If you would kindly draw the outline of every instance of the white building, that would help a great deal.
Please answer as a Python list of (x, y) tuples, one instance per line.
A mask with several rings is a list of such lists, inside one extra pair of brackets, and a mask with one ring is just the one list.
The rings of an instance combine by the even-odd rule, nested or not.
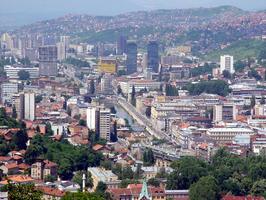
[(2, 103), (3, 105), (6, 101), (7, 102), (11, 101), (12, 95), (16, 93), (18, 93), (18, 84), (10, 83), (3, 83), (1, 86), (1, 97)]
[(7, 77), (11, 79), (17, 79), (19, 78), (18, 73), (19, 71), (24, 70), (28, 72), (29, 72), (30, 76), (30, 78), (37, 78), (39, 75), (39, 68), (33, 67), (17, 67), (9, 65), (5, 65), (4, 68), (4, 72), (6, 72)]
[(65, 43), (61, 42), (60, 42), (56, 44), (57, 46), (57, 59), (60, 61), (64, 60), (65, 58), (66, 60), (66, 47)]
[(32, 121), (35, 119), (35, 94), (33, 93), (24, 93), (24, 119), (26, 119)]
[(243, 128), (211, 128), (206, 131), (206, 135), (207, 135), (212, 139), (217, 142), (230, 143), (232, 143), (232, 139), (237, 135), (246, 134), (254, 134), (254, 133), (251, 129)]
[(225, 70), (229, 71), (231, 74), (235, 72), (234, 70), (233, 63), (233, 56), (227, 55), (223, 55), (225, 56), (220, 56), (220, 71), (221, 73)]
[(60, 42), (64, 43), (66, 48), (67, 51), (70, 47), (70, 36), (60, 36)]
[(121, 87), (123, 93), (126, 94), (127, 94), (132, 92), (133, 84), (135, 88), (135, 91), (139, 91), (146, 88), (147, 90), (154, 89), (160, 89), (160, 84), (162, 83), (158, 82), (148, 79), (133, 79), (129, 81), (120, 81), (119, 83)]
[(96, 113), (97, 109), (96, 106), (92, 105), (89, 105), (87, 109), (87, 124), (88, 128), (92, 130), (96, 130)]
[(223, 105), (214, 105), (213, 108), (213, 120), (214, 122), (225, 121), (232, 121), (236, 119), (237, 110), (235, 105), (233, 104), (225, 104)]

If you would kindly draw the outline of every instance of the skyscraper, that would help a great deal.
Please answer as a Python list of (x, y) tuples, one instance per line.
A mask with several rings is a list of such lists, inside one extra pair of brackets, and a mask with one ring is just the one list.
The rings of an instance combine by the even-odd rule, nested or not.
[(27, 92), (29, 93), (24, 93), (24, 103), (23, 101), (24, 107), (23, 106), (24, 113), (24, 118), (22, 119), (25, 119), (33, 121), (35, 118), (35, 93), (33, 93)]
[(126, 35), (122, 35), (118, 38), (117, 45), (117, 54), (119, 55), (123, 55), (123, 53), (127, 53), (127, 42), (128, 36)]
[(132, 74), (136, 72), (137, 72), (137, 45), (135, 41), (128, 41), (127, 44), (127, 72), (128, 74)]
[(58, 74), (57, 67), (57, 48), (58, 47), (50, 45), (52, 46), (40, 46), (39, 49), (39, 75), (42, 76), (55, 76)]
[(222, 74), (224, 70), (226, 70), (230, 72), (231, 74), (234, 73), (233, 60), (233, 56), (227, 55), (223, 55), (225, 56), (220, 56), (220, 71)]
[(147, 44), (148, 56), (148, 68), (152, 68), (155, 73), (158, 73), (159, 64), (158, 49), (158, 43), (155, 41), (149, 41), (148, 46)]
[(66, 57), (66, 47), (65, 43), (61, 42), (58, 42), (57, 45), (57, 57), (59, 61), (64, 60)]

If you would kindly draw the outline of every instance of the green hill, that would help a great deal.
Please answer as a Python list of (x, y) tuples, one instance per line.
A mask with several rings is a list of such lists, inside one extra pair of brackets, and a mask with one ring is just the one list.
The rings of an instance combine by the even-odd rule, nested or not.
[(246, 59), (249, 57), (247, 56), (254, 57), (258, 57), (260, 53), (261, 50), (266, 49), (266, 41), (259, 40), (253, 39), (249, 39), (247, 40), (243, 40), (237, 41), (235, 42), (223, 49), (216, 50), (210, 53), (209, 53), (205, 56), (204, 60), (209, 61), (214, 61), (218, 62), (220, 59), (220, 55), (229, 55), (234, 56), (234, 60), (241, 60)]

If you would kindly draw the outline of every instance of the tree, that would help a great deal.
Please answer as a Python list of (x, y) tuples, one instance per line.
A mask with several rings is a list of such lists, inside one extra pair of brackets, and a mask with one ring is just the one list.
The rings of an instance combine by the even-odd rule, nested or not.
[(36, 162), (36, 158), (42, 154), (42, 147), (38, 145), (34, 144), (30, 144), (28, 147), (24, 156), (24, 161), (25, 159), (26, 164), (31, 165)]
[(35, 103), (38, 103), (42, 101), (42, 95), (39, 95), (35, 96)]
[(80, 119), (79, 124), (79, 125), (83, 126), (87, 126), (87, 124), (85, 120), (84, 119)]
[(231, 77), (231, 75), (229, 71), (228, 70), (224, 70), (222, 73), (222, 75), (226, 78), (230, 79)]
[(108, 160), (110, 159), (105, 159), (105, 160), (100, 162), (100, 166), (106, 169), (107, 170), (111, 170), (112, 169), (112, 165), (113, 165), (112, 161)]
[[(77, 183), (82, 187), (83, 187), (83, 181), (82, 176), (83, 178), (83, 171), (77, 171), (75, 175), (74, 176), (71, 181)], [(93, 179), (91, 177), (91, 173), (88, 171), (86, 171), (85, 176), (86, 174), (85, 187), (87, 187), (92, 188), (93, 186)]]
[(18, 73), (19, 79), (21, 80), (25, 80), (29, 79), (30, 75), (28, 71), (24, 70), (20, 70)]
[(160, 67), (159, 78), (159, 82), (163, 81), (162, 80), (162, 66)]
[(161, 186), (160, 185), (159, 181), (157, 179), (153, 178), (152, 178), (148, 180), (147, 184), (150, 185), (157, 187)]
[(15, 104), (12, 109), (12, 118), (16, 119), (17, 118), (17, 114), (16, 107)]
[(122, 93), (122, 90), (120, 85), (118, 85), (117, 88), (117, 93), (120, 94)]
[(133, 84), (131, 96), (131, 100), (132, 102), (135, 98), (135, 92), (136, 94), (135, 90), (135, 86)]
[(183, 79), (185, 77), (184, 72), (182, 69), (181, 75), (181, 79)]
[(8, 191), (8, 199), (21, 200), (29, 199), (33, 199), (40, 200), (43, 196), (44, 192), (40, 189), (36, 189), (34, 183), (22, 184), (18, 182), (14, 183), (10, 180), (6, 179), (8, 180), (8, 183), (6, 187)]
[(252, 96), (250, 100), (250, 107), (253, 108), (254, 107), (256, 103), (255, 98), (255, 97), (252, 93)]
[(26, 129), (23, 129), (25, 128), (19, 130), (13, 135), (12, 140), (19, 150), (23, 150), (24, 148), (24, 151), (27, 147), (26, 142), (27, 144), (28, 138), (28, 137)]
[(106, 183), (102, 182), (103, 181), (99, 181), (97, 186), (95, 190), (96, 191), (100, 191), (103, 192), (101, 191), (106, 191), (107, 187), (108, 188)]
[(90, 84), (90, 88), (91, 94), (94, 94), (95, 90), (95, 87), (94, 80), (91, 80)]
[(117, 142), (118, 138), (117, 140), (117, 121), (115, 121), (114, 124), (114, 131), (115, 132), (111, 133), (111, 141), (113, 142)]
[(191, 185), (189, 189), (189, 196), (191, 200), (219, 200), (221, 196), (221, 189), (219, 185), (218, 186), (218, 181), (212, 176), (208, 176), (204, 177), (201, 177), (198, 182)]
[(159, 173), (158, 171), (155, 177), (158, 178), (167, 178), (168, 174), (169, 175), (166, 171), (164, 167), (162, 167), (161, 169), (160, 167)]
[(116, 114), (117, 112), (114, 106), (112, 106), (111, 105), (110, 110), (112, 114)]
[(147, 117), (150, 117), (151, 115), (151, 106), (148, 106), (146, 109), (145, 113)]
[(67, 180), (70, 175), (72, 172), (72, 165), (69, 159), (65, 158), (64, 158), (60, 160), (58, 171), (58, 175), (64, 180)]
[(261, 106), (262, 105), (266, 104), (265, 103), (265, 98), (263, 94), (260, 101)]
[(54, 133), (54, 131), (53, 131), (50, 123), (48, 123), (50, 122), (46, 123), (45, 129), (45, 133), (49, 135), (53, 135)]
[(262, 179), (260, 180), (255, 182), (252, 187), (250, 191), (251, 195), (254, 196), (262, 196), (262, 194), (266, 192), (266, 179)]
[(49, 174), (45, 176), (44, 181), (45, 182), (52, 182), (52, 183), (57, 179), (55, 177)]

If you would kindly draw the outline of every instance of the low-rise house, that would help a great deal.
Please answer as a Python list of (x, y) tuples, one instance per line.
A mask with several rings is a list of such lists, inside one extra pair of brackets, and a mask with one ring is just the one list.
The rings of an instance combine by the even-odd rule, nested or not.
[(80, 190), (80, 185), (76, 183), (69, 181), (63, 181), (59, 184), (58, 189), (61, 190), (72, 193), (77, 192), (78, 192), (79, 188)]
[(98, 144), (94, 146), (93, 149), (93, 150), (102, 152), (103, 153), (109, 153), (111, 150), (111, 148), (107, 146), (103, 146)]
[(130, 134), (132, 135), (131, 136), (133, 140), (148, 140), (148, 135), (147, 137), (146, 133), (142, 132), (134, 132)]
[[(6, 177), (12, 181), (12, 183), (16, 183), (18, 182), (22, 184), (24, 184), (33, 183), (34, 181), (34, 179), (32, 177), (24, 175), (8, 175), (10, 176)], [(0, 186), (7, 185), (8, 183), (8, 181), (6, 180), (4, 180), (0, 182)]]
[(19, 168), (17, 164), (15, 163), (11, 163), (13, 164), (9, 164), (1, 166), (0, 165), (0, 169), (4, 170), (3, 171), (3, 174), (14, 173), (12, 174), (17, 174), (19, 172)]
[(173, 198), (175, 200), (188, 200), (189, 198), (189, 190), (165, 190), (165, 197), (166, 199), (171, 198)]
[(60, 200), (66, 193), (66, 192), (55, 188), (45, 187), (37, 187), (37, 189), (41, 189), (44, 193), (42, 197), (43, 200), (49, 200), (51, 199), (56, 200)]

